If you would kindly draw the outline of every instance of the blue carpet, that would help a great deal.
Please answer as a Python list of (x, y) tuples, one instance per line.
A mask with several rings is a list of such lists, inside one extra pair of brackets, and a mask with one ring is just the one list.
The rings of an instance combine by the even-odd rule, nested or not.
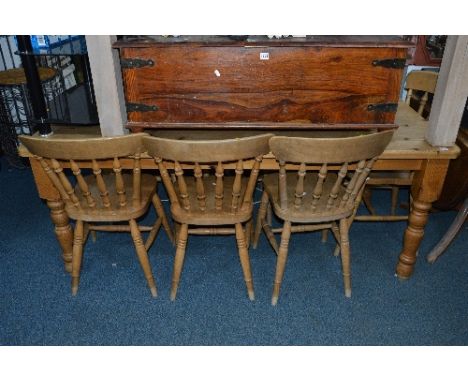
[[(270, 301), (275, 265), (275, 256), (263, 235), (258, 249), (250, 252), (257, 301), (251, 302), (247, 298), (234, 237), (190, 236), (177, 301), (169, 301), (169, 292), (174, 250), (163, 231), (149, 253), (160, 296), (152, 300), (135, 255), (130, 234), (98, 233), (97, 243), (87, 240), (79, 294), (73, 298), (70, 292), (70, 277), (64, 271), (47, 206), (38, 198), (31, 171), (11, 169), (3, 159), (0, 181), (0, 345), (468, 345), (468, 228), (464, 228), (443, 256), (432, 266), (424, 258), (446, 230), (455, 216), (454, 212), (435, 213), (431, 216), (421, 248), (414, 275), (409, 281), (401, 282), (393, 275), (406, 223), (354, 223), (351, 233), (353, 297), (349, 300), (344, 297), (339, 259), (332, 256), (334, 246), (331, 235), (328, 243), (322, 245), (319, 233), (297, 234), (292, 236), (288, 261), (278, 306), (272, 308)], [(389, 192), (377, 191), (374, 196), (377, 208), (383, 209), (389, 203)], [(144, 222), (154, 221), (152, 210)], [(406, 192), (401, 192), (402, 201)]]

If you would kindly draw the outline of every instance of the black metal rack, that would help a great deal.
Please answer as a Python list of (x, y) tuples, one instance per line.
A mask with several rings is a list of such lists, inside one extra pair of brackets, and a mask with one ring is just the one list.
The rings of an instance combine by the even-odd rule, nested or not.
[[(17, 156), (18, 134), (32, 134), (38, 130), (43, 136), (51, 132), (50, 124), (87, 125), (94, 125), (99, 123), (93, 89), (85, 37), (79, 36), (63, 41), (58, 45), (45, 48), (32, 47), (30, 36), (0, 36), (0, 73), (23, 67), (27, 82), (14, 85), (10, 84), (4, 85), (0, 84), (0, 144), (11, 165), (21, 166), (21, 162)], [(54, 70), (56, 75), (46, 80), (39, 78), (38, 69), (49, 68)]]

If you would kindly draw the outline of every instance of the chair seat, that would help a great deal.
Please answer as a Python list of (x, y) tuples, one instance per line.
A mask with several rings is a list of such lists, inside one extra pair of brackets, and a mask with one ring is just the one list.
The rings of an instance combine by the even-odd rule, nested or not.
[[(304, 189), (307, 190), (302, 199), (302, 204), (297, 208), (294, 203), (294, 198), (289, 198), (287, 202), (287, 208), (282, 209), (279, 198), (278, 174), (268, 174), (264, 176), (263, 181), (265, 190), (269, 196), (274, 211), (277, 216), (286, 221), (302, 223), (318, 223), (341, 219), (350, 216), (353, 212), (354, 206), (346, 207), (338, 207), (334, 205), (327, 210), (328, 197), (321, 197), (318, 201), (314, 210), (312, 207), (313, 196), (312, 194), (318, 177), (317, 174), (306, 174), (304, 181)], [(322, 195), (329, 195), (332, 188), (337, 178), (337, 174), (328, 174), (323, 184), (323, 188)], [(294, 195), (294, 191), (297, 178), (297, 173), (287, 173), (287, 195)], [(339, 201), (345, 192), (345, 188), (341, 185), (338, 196)]]
[(241, 191), (236, 212), (231, 208), (232, 198), (232, 189), (234, 181), (234, 176), (224, 176), (223, 181), (224, 185), (223, 190), (223, 203), (221, 209), (216, 209), (215, 202), (216, 176), (210, 175), (203, 178), (206, 205), (204, 210), (200, 209), (200, 204), (197, 198), (196, 183), (195, 178), (186, 177), (187, 193), (189, 197), (190, 209), (186, 211), (181, 204), (171, 204), (171, 211), (174, 220), (180, 223), (202, 225), (227, 225), (241, 223), (250, 220), (252, 212), (252, 203), (250, 203), (242, 210), (241, 205), (248, 182), (248, 178), (242, 178), (241, 185)]
[(95, 201), (96, 207), (89, 207), (86, 199), (77, 185), (75, 188), (75, 193), (80, 203), (80, 207), (76, 207), (68, 202), (66, 206), (66, 211), (70, 218), (77, 220), (81, 220), (91, 222), (115, 222), (136, 219), (143, 215), (148, 209), (152, 197), (156, 190), (156, 179), (153, 175), (145, 174), (141, 174), (141, 197), (139, 205), (133, 205), (132, 197), (133, 191), (133, 177), (129, 174), (122, 174), (125, 188), (126, 202), (126, 206), (120, 206), (116, 190), (115, 177), (113, 174), (103, 174), (103, 178), (109, 195), (110, 207), (105, 207), (102, 202), (94, 174), (86, 176), (84, 178)]

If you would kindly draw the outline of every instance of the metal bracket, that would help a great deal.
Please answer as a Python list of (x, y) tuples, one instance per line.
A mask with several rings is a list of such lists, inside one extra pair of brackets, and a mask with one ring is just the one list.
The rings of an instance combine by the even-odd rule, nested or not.
[(126, 103), (126, 106), (127, 112), (142, 112), (157, 111), (159, 108), (155, 105), (151, 105), (135, 103)]
[(382, 103), (378, 104), (370, 104), (367, 106), (367, 110), (369, 111), (382, 112), (396, 112), (397, 110), (398, 104), (396, 103)]
[(151, 59), (145, 60), (146, 59), (132, 58), (123, 58), (120, 60), (121, 66), (121, 68), (126, 69), (130, 69), (146, 67), (150, 67), (154, 66), (155, 62)]
[(374, 60), (372, 63), (373, 66), (381, 66), (387, 68), (399, 69), (403, 69), (404, 68), (406, 63), (406, 59), (394, 58), (396, 59), (392, 59)]

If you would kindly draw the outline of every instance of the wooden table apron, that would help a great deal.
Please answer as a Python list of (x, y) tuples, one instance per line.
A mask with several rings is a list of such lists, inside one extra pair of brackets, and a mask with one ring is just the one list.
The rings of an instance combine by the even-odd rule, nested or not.
[[(396, 273), (400, 279), (407, 279), (413, 273), (417, 252), (424, 234), (424, 230), (432, 203), (437, 199), (442, 189), (450, 159), (455, 158), (458, 154), (456, 146), (445, 153), (433, 149), (429, 156), (416, 148), (412, 149), (399, 150), (390, 146), (382, 155), (376, 163), (373, 169), (380, 170), (414, 170), (414, 178), (411, 190), (413, 200), (407, 228), (404, 233), (403, 246), (397, 264)], [(48, 178), (38, 161), (34, 158), (30, 157), (32, 169), (40, 198), (45, 199), (50, 210), (50, 215), (55, 228), (56, 237), (60, 245), (66, 270), (71, 271), (73, 233), (62, 201), (58, 192)], [(274, 158), (270, 155), (265, 157), (261, 169), (278, 169), (277, 164)], [(142, 169), (156, 169), (153, 159), (142, 159)], [(112, 168), (111, 160), (107, 167)], [(64, 167), (67, 167), (67, 163), (63, 162)], [(126, 164), (124, 159), (121, 166)]]

